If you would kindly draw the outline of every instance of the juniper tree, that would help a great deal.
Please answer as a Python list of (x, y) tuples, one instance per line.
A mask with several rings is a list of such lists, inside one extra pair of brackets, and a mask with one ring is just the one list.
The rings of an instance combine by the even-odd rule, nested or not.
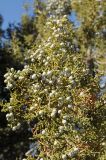
[[(7, 125), (6, 114), (5, 112), (1, 112), (3, 106), (0, 104), (0, 159), (9, 159), (7, 160), (11, 159), (12, 160), (17, 158), (15, 157), (22, 158), (24, 154), (28, 148), (29, 147), (29, 143), (28, 138), (30, 134), (28, 131), (26, 126), (24, 126), (24, 129), (20, 129), (20, 131), (16, 133), (13, 132)], [(6, 31), (2, 29), (2, 25), (3, 19), (0, 15), (0, 102), (2, 101), (4, 102), (8, 101), (9, 97), (9, 90), (7, 90), (4, 82), (4, 75), (7, 71), (8, 68), (15, 67), (15, 69), (17, 69), (22, 68), (21, 64), (18, 60), (18, 64), (17, 61), (18, 58), (12, 56), (13, 54), (11, 53), (10, 44), (7, 44), (7, 39), (5, 39), (5, 33)], [(18, 142), (17, 140), (18, 138)]]
[[(26, 121), (29, 125), (29, 127), (33, 134), (33, 139), (36, 142), (28, 152), (26, 153), (27, 159), (50, 160), (73, 159), (85, 160), (89, 159), (91, 160), (102, 159), (103, 156), (105, 160), (105, 125), (104, 121), (105, 107), (106, 103), (105, 96), (100, 94), (99, 79), (99, 75), (95, 72), (94, 76), (91, 75), (90, 69), (86, 64), (85, 58), (88, 50), (87, 42), (84, 43), (83, 40), (85, 40), (84, 36), (86, 37), (85, 31), (81, 37), (79, 30), (80, 29), (76, 30), (74, 25), (69, 20), (65, 12), (58, 14), (52, 10), (47, 18), (46, 23), (43, 29), (42, 34), (43, 35), (39, 43), (30, 50), (29, 60), (27, 65), (25, 65), (23, 70), (19, 70), (17, 71), (13, 68), (10, 69), (8, 73), (5, 74), (5, 82), (7, 86), (11, 93), (10, 102), (4, 105), (4, 111), (9, 112), (6, 116), (10, 126), (15, 133)], [(59, 11), (57, 7), (63, 5), (64, 10), (64, 5), (59, 1), (56, 9)], [(56, 1), (50, 1), (52, 3)], [(89, 39), (88, 43), (90, 43)]]
[[(105, 60), (106, 62), (105, 47), (105, 37), (106, 33), (105, 28), (105, 11), (106, 13), (105, 4), (106, 2), (103, 0), (104, 1), (98, 0), (90, 0), (92, 1), (86, 0), (82, 0), (76, 1), (78, 0), (73, 0), (72, 3), (72, 8), (75, 13), (76, 13), (77, 19), (80, 23), (78, 32), (78, 36), (83, 47), (83, 51), (85, 47), (85, 50), (88, 64), (90, 68), (91, 72), (93, 72), (93, 65), (92, 63), (95, 63), (95, 58), (97, 59), (96, 64), (98, 67), (98, 71), (103, 73), (104, 74), (106, 72), (105, 67), (106, 65)], [(90, 64), (91, 63), (91, 66)]]

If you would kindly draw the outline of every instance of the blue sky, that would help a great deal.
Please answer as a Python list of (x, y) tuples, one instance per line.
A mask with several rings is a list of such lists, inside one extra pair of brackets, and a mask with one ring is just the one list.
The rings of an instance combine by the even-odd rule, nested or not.
[(30, 2), (30, 1), (32, 2), (33, 0), (0, 0), (0, 13), (3, 17), (4, 21), (3, 24), (3, 28), (6, 28), (7, 27), (9, 22), (11, 23), (14, 22), (19, 22), (21, 18), (21, 16), (24, 12), (25, 14), (25, 11), (23, 7), (23, 4), (26, 2)]

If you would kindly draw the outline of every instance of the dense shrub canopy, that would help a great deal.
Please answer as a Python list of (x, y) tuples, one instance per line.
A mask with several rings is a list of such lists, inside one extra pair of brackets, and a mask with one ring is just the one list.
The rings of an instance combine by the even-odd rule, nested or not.
[[(34, 142), (31, 146), (30, 150), (24, 155), (30, 160), (36, 159), (39, 160), (66, 160), (70, 159), (83, 160), (91, 159), (89, 160), (103, 159), (105, 156), (105, 145), (104, 141), (105, 137), (105, 128), (104, 119), (106, 100), (105, 94), (101, 94), (100, 85), (99, 87), (100, 76), (97, 72), (94, 61), (93, 52), (95, 53), (96, 49), (104, 53), (104, 47), (98, 47), (97, 42), (101, 41), (102, 45), (102, 37), (95, 37), (97, 31), (94, 26), (92, 18), (87, 20), (86, 16), (89, 16), (85, 9), (82, 14), (82, 8), (86, 5), (81, 1), (72, 1), (72, 7), (70, 0), (58, 1), (50, 1), (45, 3), (46, 8), (44, 16), (45, 18), (45, 25), (39, 32), (35, 45), (29, 49), (26, 57), (27, 61), (22, 70), (16, 70), (12, 68), (4, 75), (5, 79), (6, 87), (10, 92), (10, 100), (4, 105), (3, 110), (8, 112), (6, 116), (10, 126), (15, 133), (21, 129), (26, 122), (33, 135), (32, 137)], [(77, 26), (69, 20), (69, 15), (71, 9), (76, 12), (81, 24)], [(86, 4), (94, 4), (97, 9), (101, 2), (95, 1), (93, 0), (90, 2), (86, 0)], [(92, 6), (88, 6), (88, 10), (93, 10)], [(40, 21), (42, 19), (39, 14)], [(94, 19), (96, 19), (96, 15), (94, 15)], [(84, 18), (82, 23), (82, 17)]]

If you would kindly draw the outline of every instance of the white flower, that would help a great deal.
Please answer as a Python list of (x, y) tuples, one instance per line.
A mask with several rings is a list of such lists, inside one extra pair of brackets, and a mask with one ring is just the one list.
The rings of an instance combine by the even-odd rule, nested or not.
[(10, 89), (14, 86), (10, 83), (8, 83), (6, 88), (9, 89)]
[(41, 100), (41, 98), (39, 96), (38, 99), (39, 103)]
[(48, 74), (46, 75), (50, 77), (52, 75), (52, 71), (48, 71), (47, 73)]
[(70, 95), (69, 97), (66, 97), (67, 102), (68, 101), (71, 100), (71, 99)]
[(56, 139), (54, 142), (54, 145), (57, 145), (58, 143), (58, 141)]
[(47, 93), (49, 91), (46, 89), (44, 89), (45, 93)]
[(68, 157), (64, 154), (63, 153), (62, 158), (64, 160), (68, 159), (66, 158)]
[(70, 75), (69, 80), (73, 80), (73, 77), (71, 76)]
[(55, 44), (52, 44), (50, 47), (51, 49), (54, 48)]
[(12, 110), (12, 106), (9, 106), (8, 108), (11, 112)]
[(43, 65), (47, 66), (49, 62), (48, 61), (44, 63), (46, 64)]
[(46, 76), (46, 72), (44, 71), (42, 74), (42, 76)]
[(36, 89), (35, 88), (34, 93), (37, 93), (39, 91)]
[(64, 118), (62, 121), (63, 124), (66, 124), (67, 122)]
[(37, 78), (36, 77), (36, 74), (34, 74), (30, 77), (33, 79)]
[(79, 148), (75, 147), (74, 150), (74, 152), (78, 152), (79, 150)]
[(59, 34), (56, 34), (55, 37), (58, 38), (59, 36)]
[(64, 45), (63, 41), (61, 44), (60, 42), (60, 46), (63, 46)]
[(64, 71), (67, 72), (70, 70), (67, 68), (66, 67)]
[(40, 89), (40, 87), (38, 83), (35, 85), (33, 85), (36, 90)]
[(36, 103), (33, 105), (36, 107), (39, 105)]
[(14, 70), (14, 68), (9, 69), (13, 72)]
[(27, 65), (25, 65), (24, 68), (27, 69), (30, 67)]
[(56, 23), (59, 24), (60, 24), (60, 20), (57, 20)]
[(55, 109), (54, 107), (51, 114), (51, 117), (54, 117), (56, 115), (57, 111), (56, 107)]
[(58, 114), (60, 114), (62, 111), (63, 110), (58, 110)]
[(21, 80), (25, 78), (23, 76), (19, 76), (19, 80)]
[(51, 80), (50, 79), (49, 84), (52, 84), (54, 82)]
[(79, 96), (83, 97), (84, 96), (84, 92), (82, 92), (84, 91), (80, 92)]
[(65, 18), (67, 18), (67, 15), (62, 16)]
[(51, 28), (54, 30), (57, 28), (55, 27)]
[(19, 122), (16, 127), (18, 128), (16, 129), (19, 129), (21, 125)]
[(10, 98), (10, 99), (11, 104), (14, 100), (13, 98)]
[(44, 111), (43, 113), (43, 110), (40, 110), (39, 113), (39, 115), (43, 115)]
[(11, 129), (14, 131), (18, 130), (17, 129), (17, 126), (15, 126)]
[(46, 59), (43, 59), (43, 63), (47, 62), (46, 61)]
[(43, 129), (41, 133), (44, 134), (47, 132), (44, 130)]
[(31, 108), (30, 106), (30, 111), (34, 111), (35, 109), (35, 107), (33, 105)]
[(47, 56), (47, 60), (50, 60), (50, 58), (51, 57)]
[(7, 114), (6, 113), (6, 117), (8, 121), (11, 120), (13, 120), (14, 116), (12, 112)]
[(54, 96), (56, 92), (54, 91), (56, 90), (52, 90), (52, 91), (49, 95), (50, 97)]
[(105, 142), (102, 142), (102, 146), (105, 146), (106, 144)]
[(5, 78), (8, 77), (8, 73), (7, 72), (4, 76)]
[(68, 108), (72, 108), (72, 104), (68, 104)]
[(59, 132), (62, 132), (64, 130), (64, 126), (59, 126)]

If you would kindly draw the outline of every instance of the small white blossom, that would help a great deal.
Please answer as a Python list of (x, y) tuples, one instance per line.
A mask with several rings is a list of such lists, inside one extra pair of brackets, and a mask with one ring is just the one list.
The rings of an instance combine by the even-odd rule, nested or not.
[(58, 110), (58, 114), (60, 114), (62, 111), (63, 110)]
[(44, 130), (43, 129), (41, 133), (44, 134), (47, 132)]
[(62, 132), (64, 130), (64, 126), (59, 126), (59, 132)]
[(24, 78), (24, 76), (19, 76), (19, 80), (25, 79)]
[(8, 107), (9, 111), (12, 111), (12, 106), (10, 106)]
[(33, 79), (37, 78), (36, 77), (36, 74), (34, 74), (30, 77)]
[(10, 89), (14, 86), (10, 83), (8, 83), (6, 88), (9, 89)]
[(47, 66), (49, 62), (47, 60), (44, 65)]
[(68, 104), (68, 108), (72, 108), (72, 104)]
[(30, 111), (34, 111), (35, 109), (35, 107), (33, 105), (31, 108), (30, 106)]
[(49, 84), (53, 84), (53, 81), (51, 80), (50, 79)]
[(15, 126), (11, 129), (14, 131), (18, 130), (17, 129), (17, 126)]
[(51, 117), (54, 117), (56, 115), (57, 111), (56, 107), (55, 109), (54, 107), (51, 114)]
[(64, 118), (62, 121), (63, 124), (66, 124), (67, 122)]
[(63, 153), (62, 158), (64, 160), (68, 159), (66, 158), (68, 157), (64, 154)]
[(69, 80), (73, 80), (73, 77), (71, 76), (70, 75)]
[(17, 129), (19, 129), (21, 125), (19, 122), (17, 125)]
[(56, 92), (54, 91), (56, 90), (52, 90), (52, 91), (49, 95), (50, 97), (54, 96)]
[(52, 75), (52, 71), (47, 71), (47, 76), (51, 76)]
[(39, 113), (39, 115), (43, 115), (44, 111), (43, 113), (43, 110), (40, 110)]
[(67, 102), (68, 101), (71, 100), (71, 99), (70, 95), (69, 97), (66, 97)]
[(12, 73), (14, 70), (14, 68), (9, 69), (11, 70)]
[(54, 145), (57, 145), (58, 143), (58, 141), (56, 139), (54, 142)]
[(80, 92), (79, 96), (83, 97), (84, 96), (84, 92), (82, 92), (84, 91)]

